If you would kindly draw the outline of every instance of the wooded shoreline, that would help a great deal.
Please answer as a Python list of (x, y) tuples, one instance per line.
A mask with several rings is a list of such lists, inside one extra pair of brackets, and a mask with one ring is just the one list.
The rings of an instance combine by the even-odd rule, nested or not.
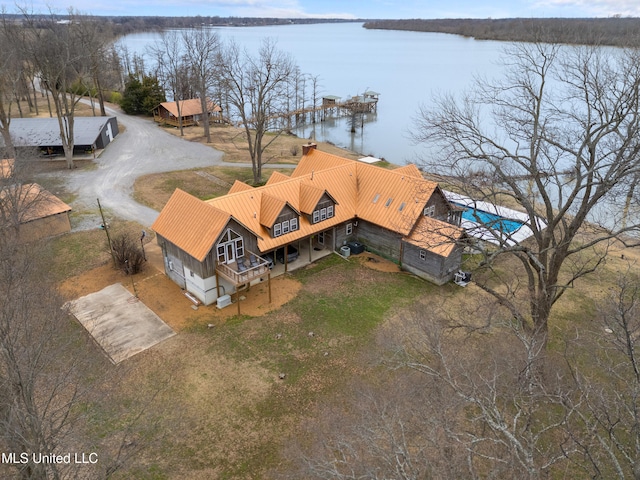
[(476, 19), (429, 19), (381, 20), (365, 22), (364, 28), (373, 29), (399, 30), (456, 34), (481, 40), (513, 41), (522, 42), (546, 42), (571, 44), (618, 46), (640, 46), (640, 18), (629, 18), (613, 17), (611, 18), (546, 18)]

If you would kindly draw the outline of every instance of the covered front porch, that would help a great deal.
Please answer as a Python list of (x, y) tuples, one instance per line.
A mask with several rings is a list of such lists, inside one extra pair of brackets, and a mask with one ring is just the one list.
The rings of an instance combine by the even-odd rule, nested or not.
[(297, 258), (292, 261), (288, 261), (288, 255), (283, 254), (284, 263), (280, 261), (276, 258), (275, 251), (268, 253), (274, 260), (271, 275), (273, 277), (302, 268), (324, 257), (329, 255), (335, 250), (333, 230), (329, 230), (319, 235), (315, 235), (295, 241), (290, 244), (297, 250), (298, 254)]

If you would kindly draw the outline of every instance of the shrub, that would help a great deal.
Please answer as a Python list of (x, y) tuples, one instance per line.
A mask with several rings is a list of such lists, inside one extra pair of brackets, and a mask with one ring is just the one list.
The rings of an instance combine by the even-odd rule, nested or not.
[(116, 264), (117, 268), (121, 269), (128, 275), (136, 274), (140, 271), (145, 260), (139, 240), (135, 238), (129, 233), (121, 233), (114, 236), (111, 241)]

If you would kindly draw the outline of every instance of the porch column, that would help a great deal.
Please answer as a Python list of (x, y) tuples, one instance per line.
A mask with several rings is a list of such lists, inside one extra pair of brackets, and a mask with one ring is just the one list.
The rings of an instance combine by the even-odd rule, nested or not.
[(272, 300), (271, 291), (271, 283), (270, 270), (268, 273), (268, 290), (269, 302), (270, 304)]
[(309, 261), (311, 264), (312, 260), (312, 256), (313, 240), (313, 239), (313, 235), (309, 237)]
[(284, 248), (284, 272), (287, 273), (288, 269), (288, 243)]
[(219, 278), (217, 268), (214, 270), (215, 272), (216, 288), (217, 292), (217, 296), (219, 299), (220, 295)]

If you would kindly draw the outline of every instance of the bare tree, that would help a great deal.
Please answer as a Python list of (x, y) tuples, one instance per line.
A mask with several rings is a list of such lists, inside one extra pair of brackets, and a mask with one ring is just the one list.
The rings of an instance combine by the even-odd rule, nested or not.
[(188, 89), (188, 73), (189, 69), (186, 61), (185, 46), (179, 33), (175, 31), (164, 31), (157, 42), (148, 49), (155, 60), (158, 76), (169, 88), (173, 95), (173, 99), (176, 103), (178, 118), (178, 125), (180, 130), (180, 134), (184, 136), (182, 117), (182, 106), (180, 101), (191, 97), (185, 95), (185, 90)]
[(100, 22), (96, 19), (88, 16), (84, 16), (82, 21), (78, 25), (78, 35), (82, 43), (87, 50), (89, 66), (88, 72), (99, 102), (101, 116), (106, 116), (105, 101), (102, 82), (103, 80), (105, 67), (108, 62), (108, 44), (109, 36), (100, 30)]
[(0, 52), (0, 132), (4, 145), (3, 152), (0, 156), (0, 158), (15, 158), (15, 151), (12, 139), (10, 133), (10, 126), (12, 115), (12, 111), (13, 101), (17, 91), (23, 72), (23, 59), (21, 55), (22, 50), (16, 43), (16, 27), (13, 23), (9, 22), (4, 11), (0, 12), (0, 42), (3, 46)]
[(296, 70), (293, 60), (289, 55), (277, 49), (275, 41), (265, 38), (256, 57), (246, 51), (242, 52), (235, 43), (229, 44), (223, 53), (219, 67), (224, 89), (230, 104), (243, 127), (247, 141), (252, 164), (254, 183), (259, 183), (262, 179), (263, 152), (276, 137), (266, 144), (263, 143), (264, 136), (279, 117), (286, 113), (287, 98), (286, 94), (287, 84)]
[(406, 479), (433, 478), (547, 478), (566, 468), (568, 458), (576, 453), (575, 441), (566, 431), (573, 406), (565, 399), (572, 393), (571, 382), (566, 382), (563, 369), (554, 369), (553, 379), (544, 384), (533, 383), (526, 373), (529, 357), (526, 345), (512, 324), (505, 323), (500, 333), (489, 327), (489, 315), (504, 319), (507, 312), (493, 305), (486, 308), (462, 310), (459, 314), (482, 315), (483, 324), (473, 330), (456, 326), (443, 305), (428, 303), (401, 314), (390, 330), (380, 333), (395, 353), (387, 362), (392, 369), (385, 380), (376, 379), (365, 389), (359, 388), (337, 407), (321, 412), (310, 430), (319, 429), (319, 434), (301, 453), (307, 470), (299, 477), (359, 479), (401, 478)]
[(215, 83), (215, 80), (218, 75), (216, 65), (216, 61), (219, 57), (221, 44), (217, 32), (206, 28), (198, 28), (183, 31), (183, 38), (188, 64), (189, 65), (196, 92), (200, 99), (204, 122), (204, 132), (207, 142), (211, 143), (210, 124), (209, 112), (212, 106), (209, 97), (209, 92)]
[(610, 288), (605, 299), (599, 302), (596, 321), (585, 331), (576, 331), (574, 337), (567, 343), (567, 358), (572, 369), (580, 395), (572, 399), (574, 407), (574, 420), (571, 431), (582, 454), (580, 465), (585, 473), (593, 478), (640, 479), (640, 473), (640, 334), (640, 279), (632, 272), (635, 266), (619, 275), (616, 285)]
[(310, 80), (312, 88), (312, 109), (313, 107), (312, 116), (312, 123), (316, 124), (317, 118), (317, 112), (316, 110), (318, 105), (318, 101), (320, 98), (319, 92), (320, 86), (320, 75), (310, 76)]
[[(436, 99), (433, 108), (422, 107), (417, 117), (413, 135), (415, 140), (427, 144), (431, 158), (424, 161), (428, 168), (451, 177), (459, 191), (474, 199), (499, 204), (507, 201), (528, 214), (531, 238), (524, 242), (494, 226), (488, 229), (498, 247), (486, 249), (475, 280), (479, 286), (499, 300), (543, 350), (547, 340), (549, 320), (553, 306), (578, 279), (595, 271), (604, 259), (611, 239), (630, 241), (625, 235), (638, 231), (638, 218), (621, 222), (623, 207), (618, 198), (637, 177), (640, 167), (640, 51), (629, 49), (611, 52), (594, 47), (561, 47), (551, 44), (514, 44), (506, 49), (504, 60), (506, 71), (502, 80), (477, 79), (475, 88), (459, 99), (446, 95)], [(506, 268), (500, 267), (498, 261), (504, 257), (514, 259)]]
[(74, 127), (75, 109), (83, 95), (73, 88), (74, 84), (90, 77), (90, 47), (83, 36), (79, 27), (86, 19), (71, 10), (69, 13), (70, 23), (60, 23), (52, 12), (46, 19), (30, 14), (26, 10), (22, 10), (29, 35), (26, 46), (28, 58), (36, 66), (42, 85), (51, 95), (55, 108), (59, 126), (60, 136), (68, 168), (74, 168), (73, 156), (74, 148)]

